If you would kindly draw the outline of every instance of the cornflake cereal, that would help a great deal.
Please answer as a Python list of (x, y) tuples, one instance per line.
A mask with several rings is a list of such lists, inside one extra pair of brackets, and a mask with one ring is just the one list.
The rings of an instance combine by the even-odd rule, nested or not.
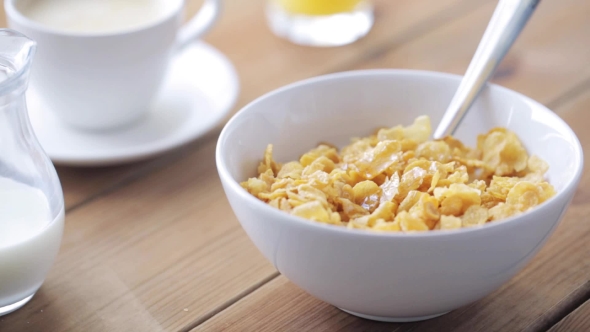
[(478, 226), (528, 211), (555, 195), (555, 189), (543, 179), (548, 167), (547, 163), (535, 156), (529, 156), (516, 134), (504, 128), (496, 128), (478, 137), (476, 149), (470, 149), (452, 137), (430, 142), (431, 125), (428, 117), (420, 116), (408, 127), (397, 126), (389, 129), (381, 129), (367, 138), (354, 138), (350, 144), (339, 151), (333, 146), (322, 144), (303, 155), (299, 160), (281, 164), (272, 159), (273, 145), (268, 145), (258, 169), (258, 177), (249, 179), (241, 184), (251, 194), (275, 208), (300, 217), (324, 223), (383, 232), (405, 232), (453, 229)]

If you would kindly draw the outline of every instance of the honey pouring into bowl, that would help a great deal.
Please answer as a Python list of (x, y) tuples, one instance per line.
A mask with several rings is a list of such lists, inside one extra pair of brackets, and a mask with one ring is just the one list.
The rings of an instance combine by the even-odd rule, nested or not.
[[(452, 138), (428, 142), (431, 121), (439, 124), (444, 117), (440, 105), (450, 105), (462, 79), (456, 75), (410, 70), (364, 70), (327, 75), (292, 84), (265, 95), (246, 106), (229, 121), (220, 135), (216, 156), (219, 175), (231, 206), (248, 236), (269, 261), (287, 278), (312, 295), (357, 316), (384, 321), (414, 321), (435, 317), (480, 299), (505, 283), (517, 273), (535, 256), (559, 223), (576, 190), (583, 167), (582, 149), (573, 131), (556, 115), (542, 105), (520, 94), (492, 84), (479, 86), (480, 96), (472, 99), (471, 111), (465, 114)], [(514, 41), (505, 34), (493, 35), (490, 29), (521, 26), (534, 7), (512, 7), (514, 20), (505, 20), (497, 14), (516, 3), (502, 0), (482, 41)], [(463, 200), (454, 198), (442, 204), (452, 193), (453, 185), (476, 202), (466, 204), (487, 208), (483, 223), (448, 231), (435, 229), (446, 225), (463, 226), (466, 211)], [(533, 193), (519, 194), (522, 185), (510, 195), (520, 205), (520, 197), (531, 198), (535, 206), (494, 218), (493, 208), (508, 203), (508, 194), (518, 182), (535, 182)], [(397, 182), (390, 166), (402, 182), (406, 171), (421, 173), (422, 183), (401, 195), (387, 198), (380, 212), (385, 182)], [(414, 219), (410, 210), (421, 201), (436, 205), (437, 211), (424, 210)], [(428, 146), (447, 146), (451, 160), (436, 160), (437, 151)], [(311, 202), (307, 207), (323, 207), (322, 215), (293, 213), (311, 211), (300, 207)], [(491, 171), (484, 164), (494, 162), (491, 172), (485, 180), (473, 181), (478, 172)], [(414, 125), (376, 130), (385, 124), (410, 123), (416, 119)], [(385, 170), (361, 165), (375, 163), (390, 163)], [(494, 69), (487, 64), (481, 72), (486, 80)], [(474, 61), (487, 59), (480, 46)], [(506, 182), (496, 181), (494, 190), (488, 191), (496, 174)], [(378, 201), (372, 205), (371, 198), (377, 185)], [(364, 182), (358, 190), (360, 201), (356, 201), (354, 186)], [(350, 217), (358, 212), (358, 222), (351, 225)], [(274, 148), (260, 158), (270, 142)], [(391, 229), (363, 229), (368, 225)], [(439, 215), (425, 222), (430, 212)], [(342, 181), (343, 185), (334, 185), (334, 177)], [(476, 217), (480, 215), (474, 207), (470, 213)], [(368, 137), (354, 140), (350, 145), (350, 137)], [(423, 229), (412, 229), (408, 226), (419, 225)], [(330, 142), (312, 150), (320, 142)], [(445, 170), (452, 161), (454, 169)], [(356, 162), (362, 167), (350, 169)], [(298, 188), (287, 188), (290, 182)], [(483, 156), (488, 151), (489, 161)], [(348, 156), (353, 159), (342, 162)]]

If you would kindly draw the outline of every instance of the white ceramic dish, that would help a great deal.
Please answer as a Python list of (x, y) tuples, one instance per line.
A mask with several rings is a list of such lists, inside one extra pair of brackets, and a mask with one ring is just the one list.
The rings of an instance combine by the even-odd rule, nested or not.
[[(31, 9), (43, 7), (33, 5), (30, 0), (4, 0), (4, 6), (9, 27), (22, 33), (37, 42), (38, 46), (32, 68), (30, 82), (37, 87), (37, 93), (44, 99), (44, 103), (63, 121), (79, 129), (104, 130), (119, 128), (136, 122), (146, 115), (167, 74), (167, 70), (174, 57), (183, 52), (183, 48), (197, 40), (213, 26), (220, 14), (221, 0), (205, 0), (200, 11), (183, 26), (185, 0), (156, 1), (151, 4), (156, 7), (154, 15), (150, 20), (144, 12), (135, 14), (142, 16), (143, 23), (128, 29), (114, 18), (131, 4), (118, 0), (119, 5), (112, 8), (104, 1), (75, 1), (70, 5), (53, 1), (50, 6), (56, 9), (65, 5), (68, 10), (57, 10), (53, 13), (61, 23), (52, 24), (43, 19), (41, 23), (35, 20)], [(109, 23), (109, 27), (99, 28), (100, 23), (82, 13), (72, 22), (76, 10), (98, 12), (101, 20)], [(150, 4), (144, 3), (142, 8), (148, 11)], [(93, 29), (84, 31), (83, 25)], [(86, 24), (81, 24), (80, 20), (87, 20)], [(134, 20), (130, 17), (125, 23)], [(65, 29), (62, 24), (70, 26)]]
[(576, 190), (583, 167), (582, 149), (573, 131), (555, 114), (537, 102), (510, 90), (494, 85), (486, 87), (458, 130), (457, 137), (473, 145), (476, 135), (497, 126), (505, 126), (516, 132), (530, 152), (538, 155), (550, 164), (548, 178), (558, 192), (556, 196), (535, 209), (517, 217), (487, 224), (479, 228), (408, 234), (376, 233), (323, 224), (298, 218), (267, 206), (240, 187), (238, 183), (252, 176), (267, 144), (273, 143), (276, 158), (280, 161), (292, 160), (321, 141), (343, 145), (348, 143), (350, 137), (368, 135), (377, 127), (409, 124), (417, 115), (428, 114), (437, 125), (460, 80), (459, 76), (432, 72), (399, 70), (376, 70), (341, 73), (315, 78), (293, 84), (263, 96), (245, 107), (226, 125), (219, 139), (216, 156), (218, 169), (226, 194), (237, 217), (251, 239), (268, 260), (291, 281), (314, 296), (348, 312), (366, 318), (385, 321), (412, 321), (435, 317), (480, 299), (499, 287), (521, 270), (541, 248), (560, 221)]
[(107, 131), (83, 131), (64, 124), (43, 102), (35, 92), (35, 87), (31, 86), (27, 96), (30, 119), (36, 135), (42, 146), (54, 163), (75, 166), (98, 166), (118, 164), (146, 158), (168, 151), (201, 137), (224, 120), (236, 102), (239, 92), (239, 83), (237, 74), (233, 66), (227, 58), (214, 48), (203, 42), (196, 42), (184, 50), (173, 59), (163, 87), (152, 109), (145, 118), (125, 128)]

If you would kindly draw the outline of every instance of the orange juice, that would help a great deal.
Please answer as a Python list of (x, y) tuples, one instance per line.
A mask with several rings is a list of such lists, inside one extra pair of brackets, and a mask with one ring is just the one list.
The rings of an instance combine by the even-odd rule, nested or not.
[(292, 14), (296, 14), (313, 16), (330, 15), (345, 12), (353, 11), (357, 5), (364, 0), (275, 0), (284, 10)]
[(267, 0), (266, 15), (270, 28), (274, 34), (289, 40), (296, 44), (302, 45), (323, 47), (340, 46), (352, 43), (366, 35), (370, 30), (374, 21), (372, 0)]

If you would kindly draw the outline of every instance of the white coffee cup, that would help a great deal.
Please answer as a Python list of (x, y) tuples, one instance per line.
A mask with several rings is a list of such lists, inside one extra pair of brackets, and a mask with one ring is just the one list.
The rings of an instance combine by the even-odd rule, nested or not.
[(5, 0), (5, 8), (9, 26), (35, 40), (38, 44), (37, 54), (33, 63), (31, 84), (44, 103), (67, 124), (82, 129), (103, 130), (126, 126), (138, 120), (148, 112), (164, 78), (171, 58), (174, 54), (204, 34), (215, 22), (220, 14), (221, 0), (206, 0), (200, 11), (193, 19), (183, 26), (184, 0), (161, 0), (166, 12), (146, 25), (134, 28), (111, 32), (74, 32), (53, 28), (35, 21), (23, 13), (32, 0)]

